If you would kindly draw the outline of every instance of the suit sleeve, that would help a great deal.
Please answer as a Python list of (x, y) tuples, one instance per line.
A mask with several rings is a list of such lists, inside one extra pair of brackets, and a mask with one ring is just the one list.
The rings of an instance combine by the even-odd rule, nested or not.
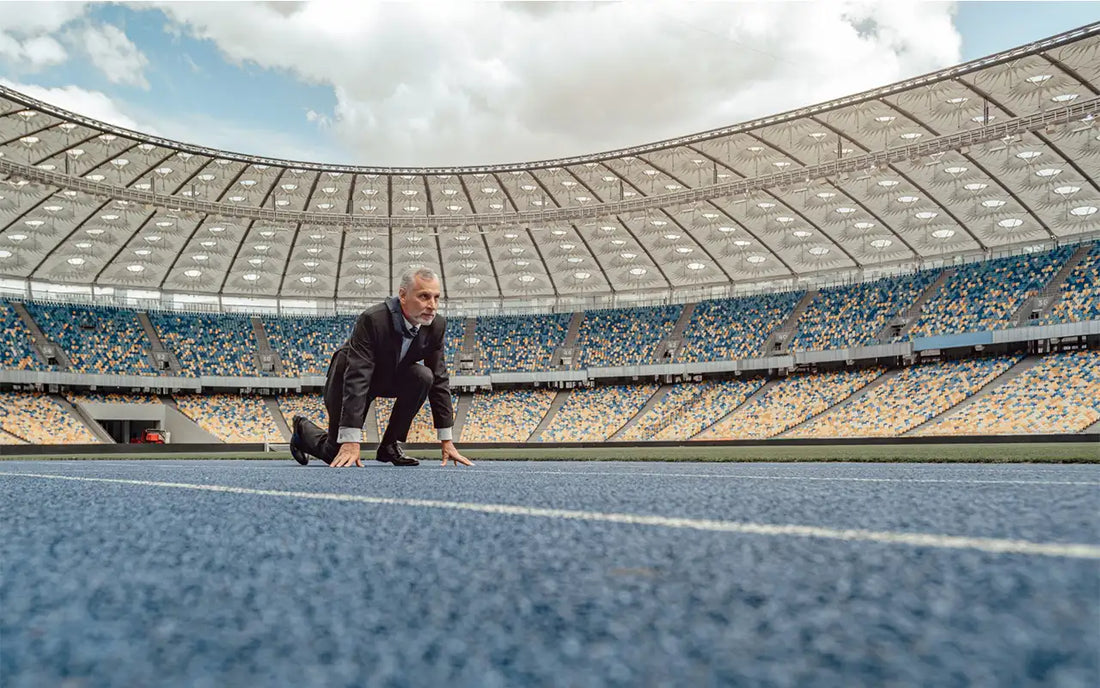
[(340, 427), (361, 429), (365, 421), (367, 409), (367, 398), (374, 369), (374, 344), (371, 321), (367, 313), (363, 313), (358, 319), (349, 342), (344, 380)]
[(444, 340), (446, 328), (442, 327), (438, 337), (433, 340), (425, 352), (424, 363), (433, 373), (433, 382), (429, 392), (429, 398), (434, 426), (437, 430), (454, 427), (454, 416), (451, 393), (449, 386), (449, 376), (446, 366)]

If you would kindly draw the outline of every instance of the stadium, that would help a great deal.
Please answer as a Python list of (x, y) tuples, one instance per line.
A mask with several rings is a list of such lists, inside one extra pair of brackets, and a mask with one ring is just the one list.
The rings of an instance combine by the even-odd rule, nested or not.
[[(4, 490), (3, 673), (16, 685), (422, 684), (1072, 685), (1094, 685), (1100, 673), (1096, 636), (1100, 398), (1100, 23), (936, 72), (728, 127), (591, 155), (475, 167), (371, 167), (299, 162), (208, 148), (113, 126), (0, 86), (0, 480)], [(355, 475), (297, 468), (288, 449), (297, 414), (326, 427), (325, 371), (362, 311), (397, 291), (402, 275), (425, 267), (441, 276), (456, 443), (478, 464), (473, 470), (369, 466)], [(439, 459), (431, 414), (424, 403), (408, 436), (412, 454)], [(369, 407), (363, 443), (379, 443), (394, 403), (382, 397)], [(339, 630), (403, 640), (365, 650)], [(257, 582), (218, 589), (208, 581), (244, 576)], [(477, 630), (456, 647), (455, 628)], [(356, 522), (386, 524), (365, 535)]]

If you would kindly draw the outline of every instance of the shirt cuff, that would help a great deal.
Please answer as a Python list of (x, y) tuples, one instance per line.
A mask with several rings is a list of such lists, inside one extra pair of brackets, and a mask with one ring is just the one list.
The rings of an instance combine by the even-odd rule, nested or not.
[(452, 434), (453, 428), (449, 427), (444, 428), (437, 428), (437, 437), (440, 442), (445, 441), (453, 441), (453, 436)]
[(353, 427), (340, 427), (338, 431), (337, 442), (338, 444), (349, 443), (361, 443), (362, 439), (362, 429)]

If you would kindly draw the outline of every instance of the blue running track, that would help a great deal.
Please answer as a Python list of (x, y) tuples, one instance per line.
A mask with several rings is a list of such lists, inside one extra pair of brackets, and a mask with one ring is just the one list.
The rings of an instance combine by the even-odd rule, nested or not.
[(820, 686), (1100, 686), (1100, 467), (1088, 465), (749, 464), (481, 462), (472, 469), (370, 465), (362, 469), (302, 468), (288, 461), (4, 461), (0, 466), (0, 684), (6, 687), (225, 686)]

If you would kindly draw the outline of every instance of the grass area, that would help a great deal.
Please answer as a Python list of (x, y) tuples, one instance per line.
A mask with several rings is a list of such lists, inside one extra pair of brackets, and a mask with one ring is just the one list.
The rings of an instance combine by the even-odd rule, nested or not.
[[(516, 449), (459, 449), (472, 460), (547, 460), (746, 462), (835, 462), (842, 461), (871, 462), (1078, 463), (1100, 463), (1100, 442), (1074, 442), (1070, 443), (1032, 443), (1010, 444), (996, 443), (895, 445), (766, 446), (700, 447), (604, 447), (580, 449), (576, 448), (533, 447)], [(0, 460), (22, 460), (61, 459), (71, 460), (196, 459), (289, 459), (289, 452), (237, 452), (110, 454), (75, 455), (60, 453), (50, 455), (0, 456)], [(413, 448), (408, 453), (425, 460), (439, 460), (439, 450)], [(367, 451), (364, 458), (373, 458), (373, 452)]]
[[(690, 447), (606, 447), (586, 449), (528, 448), (520, 449), (472, 449), (465, 453), (470, 459), (503, 460), (573, 460), (638, 461), (765, 462), (836, 461), (914, 462), (980, 462), (987, 463), (1036, 462), (1064, 463), (1075, 462), (1100, 462), (1100, 443), (1083, 442), (1077, 443), (997, 444), (777, 446)], [(418, 457), (434, 457), (438, 454), (421, 451), (410, 452)]]

